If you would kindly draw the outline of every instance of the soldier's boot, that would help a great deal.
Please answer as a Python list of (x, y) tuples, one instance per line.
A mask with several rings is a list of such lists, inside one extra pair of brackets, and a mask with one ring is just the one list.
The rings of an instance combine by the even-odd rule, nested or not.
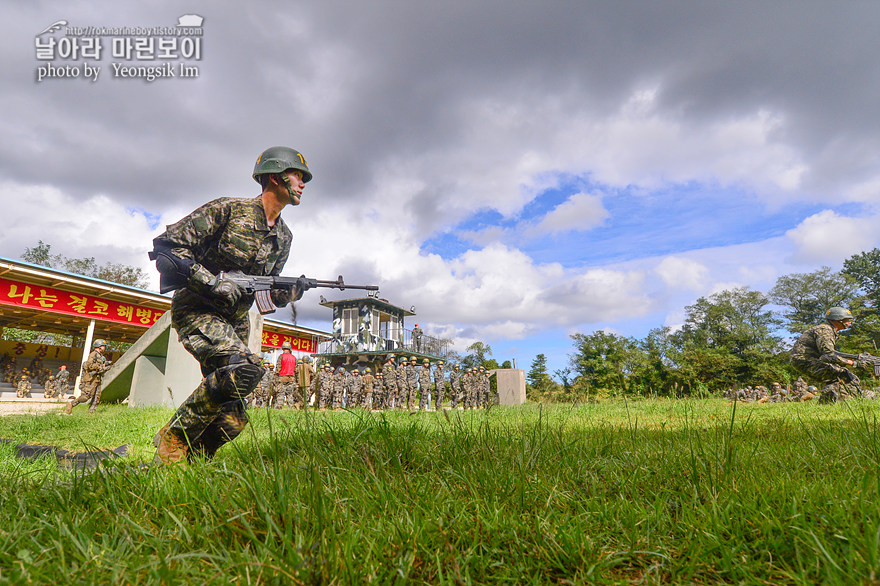
[(816, 395), (815, 394), (811, 392), (806, 392), (800, 399), (801, 402), (809, 401), (815, 399)]
[(65, 408), (65, 413), (69, 415), (70, 414), (72, 414), (73, 404), (73, 400), (72, 400), (67, 403), (67, 404)]
[(838, 402), (839, 396), (836, 383), (830, 383), (822, 389), (819, 399), (819, 404), (828, 404)]
[(186, 463), (190, 449), (186, 441), (179, 436), (177, 430), (170, 428), (170, 422), (159, 431), (154, 439), (157, 449), (156, 457), (154, 461), (166, 465)]

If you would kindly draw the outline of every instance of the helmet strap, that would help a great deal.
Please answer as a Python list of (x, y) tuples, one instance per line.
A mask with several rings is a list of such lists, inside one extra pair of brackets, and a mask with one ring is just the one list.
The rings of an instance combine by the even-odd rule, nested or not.
[(292, 184), (289, 177), (285, 173), (281, 173), (280, 175), (285, 186), (286, 186), (290, 200), (291, 205), (296, 205), (296, 202), (294, 201), (294, 197), (296, 193), (292, 188)]

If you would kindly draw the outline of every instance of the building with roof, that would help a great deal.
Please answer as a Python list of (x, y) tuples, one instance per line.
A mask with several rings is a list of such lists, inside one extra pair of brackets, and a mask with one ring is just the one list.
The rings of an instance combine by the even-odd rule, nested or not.
[(447, 360), (450, 349), (448, 341), (425, 335), (413, 337), (413, 330), (405, 327), (405, 318), (416, 315), (413, 307), (408, 310), (390, 303), (387, 299), (369, 296), (358, 298), (330, 301), (321, 298), (320, 305), (332, 309), (332, 338), (320, 344), (317, 355), (335, 367), (356, 365), (360, 367), (369, 366), (375, 368), (384, 363), (388, 356), (415, 356), (420, 361), (426, 358), (432, 361)]
[[(170, 363), (172, 372), (190, 372), (193, 364), (198, 371), (198, 364), (170, 333), (170, 313), (171, 297), (142, 289), (11, 259), (0, 257), (0, 355), (9, 354), (18, 370), (37, 358), (53, 371), (62, 363), (76, 376), (95, 339), (103, 339), (112, 343), (133, 344), (125, 353), (110, 350), (108, 357), (116, 364), (105, 376), (101, 402), (121, 401), (129, 397), (133, 383), (146, 378), (135, 376), (135, 364), (141, 355), (150, 359), (141, 361), (141, 372), (164, 372)], [(253, 312), (260, 319), (252, 319), (252, 351), (257, 353), (276, 352), (284, 342), (291, 342), (294, 354), (302, 356), (317, 352), (319, 344), (331, 338), (328, 333), (262, 317)], [(70, 336), (73, 342), (67, 346), (2, 340), (5, 328), (12, 328)], [(185, 385), (173, 376), (168, 382), (180, 391), (174, 394), (170, 404), (179, 404)], [(0, 397), (9, 395), (10, 388), (0, 387)], [(186, 392), (187, 396), (202, 378), (199, 372), (197, 381)], [(186, 385), (192, 378), (184, 375)], [(33, 396), (40, 397), (42, 391), (36, 391)], [(170, 403), (163, 398), (160, 404)]]

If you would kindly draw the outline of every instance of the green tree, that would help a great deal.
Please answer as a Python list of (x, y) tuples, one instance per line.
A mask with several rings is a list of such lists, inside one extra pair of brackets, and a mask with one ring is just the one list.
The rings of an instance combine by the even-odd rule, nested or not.
[(769, 383), (781, 376), (783, 368), (778, 357), (782, 352), (781, 338), (772, 334), (779, 326), (779, 319), (766, 307), (769, 303), (767, 296), (760, 292), (741, 287), (717, 293), (707, 298), (701, 297), (692, 305), (686, 307), (686, 319), (682, 329), (671, 336), (678, 353), (676, 360), (682, 385), (693, 390), (698, 382), (713, 391), (736, 385), (754, 384), (758, 382)]
[(530, 400), (550, 400), (559, 390), (558, 385), (547, 372), (547, 360), (545, 354), (538, 354), (532, 363), (527, 376), (527, 395)]
[(497, 361), (488, 359), (487, 356), (491, 356), (492, 351), (490, 346), (479, 341), (476, 341), (466, 348), (467, 355), (461, 361), (463, 368), (477, 368), (482, 365), (485, 368), (498, 368)]
[(571, 336), (575, 344), (575, 352), (569, 358), (572, 371), (577, 374), (576, 384), (584, 389), (589, 396), (628, 391), (628, 379), (635, 371), (639, 363), (644, 361), (637, 343), (633, 339), (602, 331), (598, 331), (588, 335), (578, 333)]
[(144, 289), (148, 287), (149, 281), (148, 275), (140, 268), (118, 263), (107, 262), (103, 265), (98, 265), (94, 257), (78, 258), (69, 258), (59, 254), (51, 254), (51, 245), (39, 240), (37, 245), (32, 248), (27, 248), (21, 256), (23, 261), (44, 266), (134, 287)]
[(866, 305), (875, 309), (880, 307), (880, 249), (875, 248), (870, 251), (857, 254), (844, 261), (842, 273), (853, 279), (868, 298)]
[(796, 273), (779, 277), (769, 293), (769, 299), (784, 308), (780, 313), (788, 332), (799, 333), (816, 324), (821, 323), (828, 308), (835, 306), (849, 307), (857, 297), (858, 283), (851, 275), (833, 271), (827, 266), (810, 273)]

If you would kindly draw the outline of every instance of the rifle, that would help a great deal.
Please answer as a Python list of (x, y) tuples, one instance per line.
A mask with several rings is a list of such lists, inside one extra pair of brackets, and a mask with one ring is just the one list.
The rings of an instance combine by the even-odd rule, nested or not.
[(880, 377), (880, 358), (867, 353), (853, 354), (840, 352), (835, 350), (834, 355), (841, 358), (852, 360), (855, 366), (873, 367), (874, 375)]
[(216, 280), (224, 279), (233, 281), (247, 293), (254, 294), (258, 309), (262, 315), (275, 312), (275, 307), (271, 299), (270, 293), (272, 289), (286, 289), (297, 288), (302, 292), (315, 288), (335, 288), (340, 290), (351, 289), (363, 289), (369, 291), (379, 291), (378, 285), (349, 285), (345, 283), (341, 274), (335, 281), (308, 278), (304, 274), (299, 277), (261, 276), (255, 276), (247, 275), (238, 271), (232, 272), (222, 272), (215, 277)]

